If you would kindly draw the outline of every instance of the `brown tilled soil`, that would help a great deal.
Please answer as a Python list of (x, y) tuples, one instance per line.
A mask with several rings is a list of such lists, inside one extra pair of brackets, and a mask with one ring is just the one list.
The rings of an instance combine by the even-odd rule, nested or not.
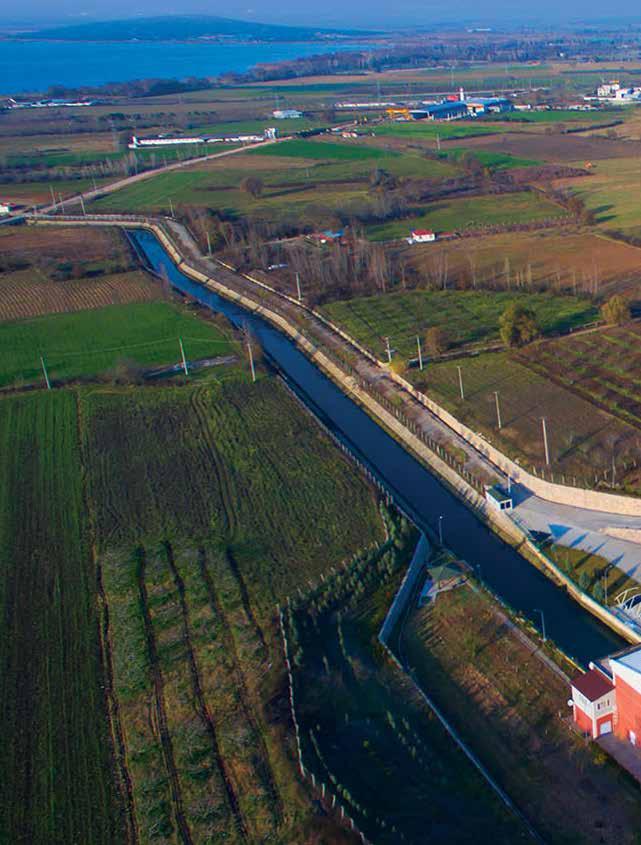
[(0, 253), (5, 257), (9, 255), (23, 256), (32, 261), (45, 259), (65, 261), (76, 261), (97, 260), (105, 258), (116, 258), (125, 254), (126, 247), (125, 242), (119, 232), (112, 227), (85, 229), (81, 227), (31, 226), (5, 226), (0, 229)]
[(59, 282), (51, 281), (32, 267), (28, 270), (0, 274), (0, 322), (43, 316), (47, 314), (67, 313), (119, 304), (146, 302), (162, 298), (163, 294), (161, 286), (145, 273), (137, 271)]
[(499, 152), (530, 159), (557, 162), (572, 162), (614, 158), (638, 157), (641, 153), (641, 142), (630, 140), (612, 140), (604, 137), (580, 133), (560, 134), (531, 133), (527, 132), (515, 133), (511, 133), (482, 136), (443, 142), (442, 148), (464, 147), (474, 150), (485, 150), (491, 152)]

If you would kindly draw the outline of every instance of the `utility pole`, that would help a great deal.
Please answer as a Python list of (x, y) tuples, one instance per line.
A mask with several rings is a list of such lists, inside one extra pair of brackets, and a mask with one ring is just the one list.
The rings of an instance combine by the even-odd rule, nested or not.
[(252, 376), (252, 380), (255, 384), (256, 376), (253, 355), (251, 340), (251, 336), (248, 330), (247, 335), (247, 342), (249, 359)]
[(441, 514), (439, 517), (438, 527), (439, 535), (439, 542), (442, 547), (443, 544), (443, 535), (442, 522), (444, 517)]
[(51, 390), (51, 386), (48, 374), (43, 356), (40, 356), (41, 364), (46, 384), (48, 390)]
[(182, 338), (179, 338), (179, 343), (182, 361), (182, 364), (185, 375), (189, 375), (187, 362), (186, 360)]
[(502, 427), (499, 399), (499, 395), (498, 391), (494, 391), (496, 407), (497, 421), (497, 425), (499, 432)]
[(174, 212), (173, 205), (171, 197), (169, 199), (170, 209), (170, 213), (172, 218), (174, 218)]
[(441, 146), (440, 135), (437, 131), (436, 137), (437, 151), (440, 152), (441, 150)]
[(544, 444), (545, 456), (546, 465), (550, 466), (549, 452), (547, 434), (546, 422), (546, 418), (541, 418)]
[(422, 372), (423, 368), (423, 362), (421, 345), (420, 336), (417, 335), (416, 339), (417, 341), (418, 352), (419, 368)]
[(298, 299), (299, 303), (302, 302), (302, 293), (300, 281), (300, 273), (296, 271), (296, 279), (297, 291)]
[(54, 191), (52, 186), (50, 184), (50, 190), (54, 211), (54, 213), (57, 209), (57, 203)]
[(540, 613), (541, 621), (542, 631), (542, 635), (543, 643), (547, 641), (545, 621), (544, 613), (542, 610), (534, 608), (534, 612)]
[(207, 247), (208, 251), (208, 256), (211, 256), (212, 252), (211, 247), (211, 241), (209, 232), (206, 232)]
[(389, 336), (385, 338), (386, 344), (386, 354), (387, 352), (388, 363), (391, 363), (392, 359), (392, 354), (390, 346), (390, 340)]
[(80, 200), (83, 216), (87, 217), (86, 216), (86, 211), (82, 194), (80, 196)]
[(465, 400), (463, 383), (462, 376), (462, 370), (461, 366), (457, 366), (459, 380), (460, 396), (462, 401), (464, 401)]

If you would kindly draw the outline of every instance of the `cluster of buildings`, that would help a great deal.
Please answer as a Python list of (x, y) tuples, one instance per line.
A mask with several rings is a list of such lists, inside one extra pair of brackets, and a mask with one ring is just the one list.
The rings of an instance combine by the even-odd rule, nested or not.
[(276, 140), (279, 131), (272, 126), (264, 129), (262, 134), (248, 134), (222, 137), (205, 135), (195, 136), (183, 136), (161, 135), (142, 138), (134, 135), (128, 145), (129, 149), (156, 148), (161, 148), (170, 146), (224, 143), (245, 143), (260, 142), (266, 140)]
[(614, 80), (607, 83), (606, 82), (597, 87), (596, 96), (588, 97), (584, 97), (586, 101), (595, 100), (617, 105), (634, 104), (641, 103), (641, 87), (636, 87), (622, 86), (618, 80)]
[[(572, 680), (572, 698), (568, 703), (572, 706), (574, 721), (581, 731), (596, 740), (609, 735), (641, 750), (641, 646), (635, 645), (601, 660), (590, 663), (589, 671)], [(638, 759), (641, 770), (641, 752)]]
[(468, 117), (477, 117), (484, 114), (505, 112), (514, 110), (514, 105), (511, 100), (505, 97), (467, 97), (462, 87), (457, 96), (451, 96), (439, 102), (422, 101), (421, 106), (416, 108), (400, 107), (390, 107), (386, 111), (388, 117), (397, 120), (450, 120)]

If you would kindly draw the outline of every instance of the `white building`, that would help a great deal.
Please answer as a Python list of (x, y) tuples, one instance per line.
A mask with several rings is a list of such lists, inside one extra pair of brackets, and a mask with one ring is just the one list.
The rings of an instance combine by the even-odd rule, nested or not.
[(303, 113), (301, 111), (294, 109), (277, 109), (272, 112), (272, 116), (276, 119), (299, 119), (303, 117)]
[(597, 88), (596, 97), (597, 100), (619, 105), (632, 104), (641, 102), (641, 87), (633, 87), (623, 86), (616, 80), (602, 84)]
[(432, 242), (436, 240), (436, 234), (430, 230), (418, 229), (412, 231), (409, 238), (407, 238), (407, 242), (410, 244)]
[(9, 204), (0, 202), (0, 216), (2, 216), (10, 214), (11, 210), (11, 208)]
[(128, 146), (131, 149), (137, 149), (147, 147), (158, 147), (191, 144), (200, 144), (205, 143), (204, 137), (185, 137), (161, 136), (146, 138), (139, 138), (134, 135)]

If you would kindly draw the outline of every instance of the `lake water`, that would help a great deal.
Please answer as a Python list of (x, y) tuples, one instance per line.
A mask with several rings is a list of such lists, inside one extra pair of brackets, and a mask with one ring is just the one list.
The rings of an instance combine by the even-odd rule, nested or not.
[(147, 78), (175, 78), (215, 76), (227, 72), (242, 72), (259, 63), (281, 61), (320, 53), (339, 52), (362, 48), (363, 44), (332, 44), (305, 42), (264, 44), (231, 43), (222, 44), (167, 42), (59, 42), (34, 40), (20, 42), (0, 41), (0, 93), (7, 94), (45, 91), (50, 85), (80, 86), (84, 85), (97, 86), (105, 83)]

